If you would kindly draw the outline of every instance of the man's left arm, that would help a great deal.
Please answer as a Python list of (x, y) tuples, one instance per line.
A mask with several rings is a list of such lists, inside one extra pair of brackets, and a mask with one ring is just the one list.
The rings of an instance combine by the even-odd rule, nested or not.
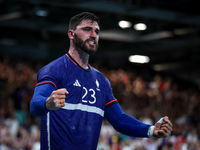
[(119, 104), (120, 103), (116, 103), (112, 105), (105, 109), (105, 117), (117, 131), (121, 133), (129, 136), (140, 137), (148, 137), (150, 138), (155, 137), (159, 138), (162, 137), (166, 137), (170, 135), (172, 130), (172, 125), (168, 118), (169, 117), (164, 117), (155, 124), (155, 126), (150, 125), (142, 123), (142, 122), (124, 113)]

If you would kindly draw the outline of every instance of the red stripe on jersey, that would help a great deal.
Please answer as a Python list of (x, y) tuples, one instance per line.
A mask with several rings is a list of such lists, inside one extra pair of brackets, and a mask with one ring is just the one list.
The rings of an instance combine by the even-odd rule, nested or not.
[(67, 53), (66, 56), (76, 65), (78, 64), (72, 60)]
[(56, 90), (57, 88), (57, 86), (51, 81), (46, 81), (36, 84), (36, 86), (48, 83), (52, 84), (55, 88)]
[(92, 66), (91, 68), (90, 64), (87, 65), (89, 66), (91, 71), (92, 71)]
[(117, 101), (117, 99), (115, 99), (105, 104), (106, 106), (112, 103)]

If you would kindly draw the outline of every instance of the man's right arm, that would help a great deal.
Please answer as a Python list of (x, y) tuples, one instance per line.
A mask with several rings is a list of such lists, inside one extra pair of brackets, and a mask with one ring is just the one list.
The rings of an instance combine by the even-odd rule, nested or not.
[(55, 89), (55, 87), (51, 84), (50, 84), (46, 83), (48, 84), (44, 84), (37, 86), (36, 86), (33, 96), (30, 103), (30, 112), (35, 116), (41, 117), (47, 114), (49, 111), (46, 107), (46, 101), (47, 99)]
[(55, 87), (51, 84), (45, 83), (47, 84), (42, 84), (38, 86), (36, 86), (33, 97), (30, 104), (30, 110), (32, 114), (36, 116), (41, 117), (47, 114), (48, 111), (52, 110), (56, 110), (60, 108), (65, 106), (65, 102), (66, 94), (69, 94), (67, 90), (64, 88), (55, 90)]

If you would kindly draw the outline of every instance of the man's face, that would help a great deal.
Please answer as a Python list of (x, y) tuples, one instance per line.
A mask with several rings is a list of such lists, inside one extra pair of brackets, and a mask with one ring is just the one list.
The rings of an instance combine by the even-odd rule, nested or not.
[(75, 46), (79, 48), (88, 54), (93, 54), (97, 51), (99, 38), (99, 26), (97, 22), (95, 21), (92, 22), (91, 20), (83, 20), (77, 27), (75, 31), (74, 32), (74, 42)]

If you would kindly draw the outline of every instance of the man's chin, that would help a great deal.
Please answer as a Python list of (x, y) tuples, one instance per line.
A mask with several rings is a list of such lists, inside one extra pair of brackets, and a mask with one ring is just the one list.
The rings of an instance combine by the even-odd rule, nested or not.
[(89, 54), (90, 56), (96, 53), (96, 51), (91, 51), (86, 54)]
[(87, 50), (89, 49), (83, 49), (84, 52), (90, 55), (91, 55), (95, 54), (97, 50), (91, 49)]
[(96, 51), (93, 52), (89, 54), (90, 56), (96, 53)]

